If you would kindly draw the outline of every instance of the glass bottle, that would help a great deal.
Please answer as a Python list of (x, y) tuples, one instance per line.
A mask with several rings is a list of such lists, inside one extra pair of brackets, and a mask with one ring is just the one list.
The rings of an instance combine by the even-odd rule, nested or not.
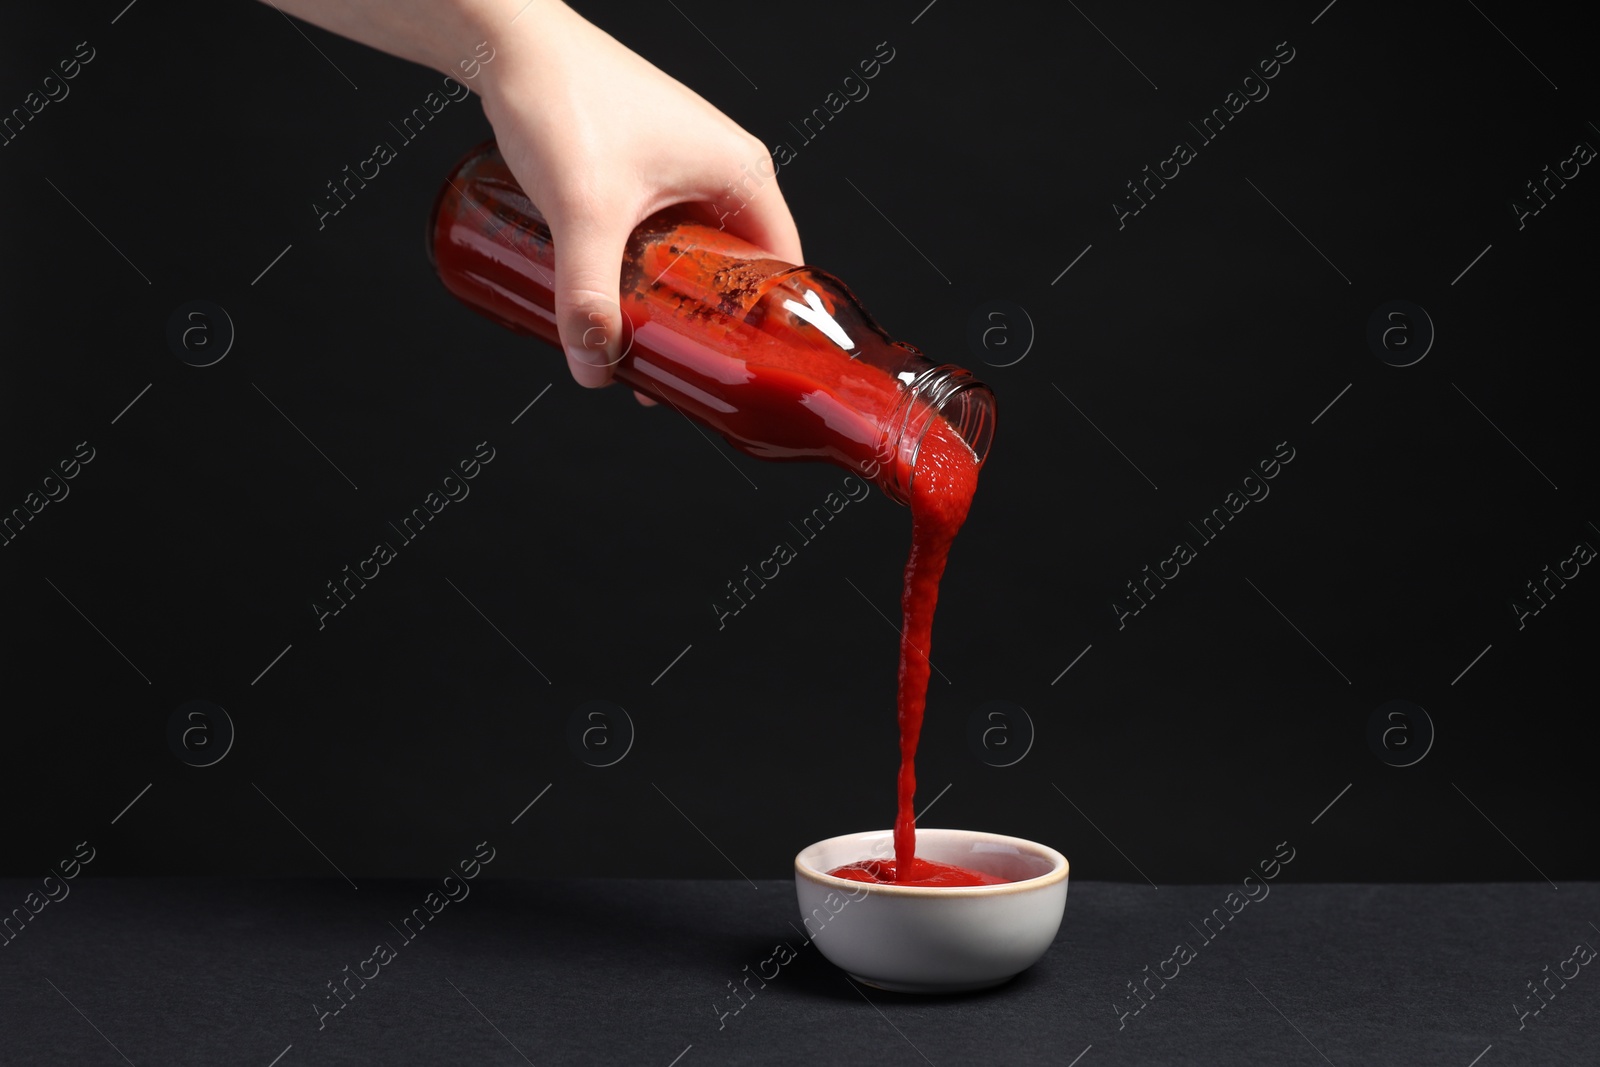
[[(623, 335), (614, 372), (616, 379), (708, 426), (749, 455), (771, 460), (823, 459), (862, 474), (899, 503), (908, 503), (922, 437), (935, 419), (944, 418), (982, 463), (991, 444), (996, 404), (990, 389), (959, 366), (934, 363), (913, 346), (891, 339), (840, 280), (815, 268), (789, 264), (702, 220), (694, 209), (681, 205), (656, 213), (637, 226), (626, 247), (620, 283)], [(444, 285), (468, 306), (502, 325), (559, 346), (553, 289), (555, 251), (548, 224), (518, 185), (492, 140), (468, 153), (451, 172), (433, 207), (428, 240), (430, 258)]]

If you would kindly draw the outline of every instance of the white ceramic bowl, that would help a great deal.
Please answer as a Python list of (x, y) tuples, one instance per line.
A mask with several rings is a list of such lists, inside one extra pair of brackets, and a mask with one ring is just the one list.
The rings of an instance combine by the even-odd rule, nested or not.
[(797, 897), (806, 933), (825, 957), (862, 983), (897, 992), (944, 993), (981, 989), (1002, 983), (1034, 964), (1051, 945), (1062, 920), (1067, 890), (1068, 860), (1056, 850), (1024, 839), (974, 831), (917, 828), (917, 856), (1010, 879), (998, 885), (943, 888), (869, 884), (830, 876), (827, 871), (861, 860), (893, 857), (891, 830), (850, 834), (821, 841), (801, 851), (795, 859)]

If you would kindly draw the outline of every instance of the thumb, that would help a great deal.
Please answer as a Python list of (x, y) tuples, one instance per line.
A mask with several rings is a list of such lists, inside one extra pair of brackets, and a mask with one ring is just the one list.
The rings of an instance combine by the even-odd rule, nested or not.
[(593, 389), (610, 383), (615, 366), (627, 352), (631, 338), (624, 335), (626, 328), (618, 302), (623, 251), (632, 228), (616, 224), (618, 217), (611, 219), (591, 217), (550, 220), (555, 256), (555, 312), (558, 331), (571, 374), (579, 384)]

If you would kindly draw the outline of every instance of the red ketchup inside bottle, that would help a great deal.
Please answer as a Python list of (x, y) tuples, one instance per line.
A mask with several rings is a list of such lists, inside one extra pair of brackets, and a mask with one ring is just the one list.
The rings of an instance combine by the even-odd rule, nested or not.
[[(613, 340), (615, 378), (715, 430), (741, 451), (768, 460), (825, 460), (859, 473), (913, 511), (912, 545), (904, 576), (898, 684), (900, 747), (893, 861), (866, 861), (829, 872), (853, 880), (929, 886), (986, 885), (1003, 879), (915, 857), (915, 755), (926, 703), (932, 624), (940, 582), (953, 540), (966, 518), (993, 430), (993, 394), (959, 367), (935, 364), (916, 349), (887, 336), (839, 279), (815, 269), (785, 263), (704, 221), (699, 210), (681, 207), (658, 212), (637, 227), (626, 248), (620, 288), (623, 337)], [(554, 249), (548, 227), (491, 144), (468, 153), (440, 192), (430, 228), (429, 253), (446, 288), (474, 309), (509, 328), (560, 344), (553, 309)]]

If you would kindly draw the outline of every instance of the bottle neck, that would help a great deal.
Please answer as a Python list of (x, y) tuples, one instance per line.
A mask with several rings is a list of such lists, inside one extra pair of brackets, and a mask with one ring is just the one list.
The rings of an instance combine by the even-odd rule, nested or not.
[(986, 459), (993, 439), (996, 409), (993, 392), (967, 370), (952, 364), (932, 365), (912, 349), (918, 369), (912, 368), (913, 360), (908, 359), (908, 368), (898, 375), (904, 384), (900, 400), (886, 423), (878, 449), (879, 469), (874, 481), (896, 502), (909, 505), (914, 487), (923, 440), (936, 421), (943, 420), (972, 451), (980, 467)]

